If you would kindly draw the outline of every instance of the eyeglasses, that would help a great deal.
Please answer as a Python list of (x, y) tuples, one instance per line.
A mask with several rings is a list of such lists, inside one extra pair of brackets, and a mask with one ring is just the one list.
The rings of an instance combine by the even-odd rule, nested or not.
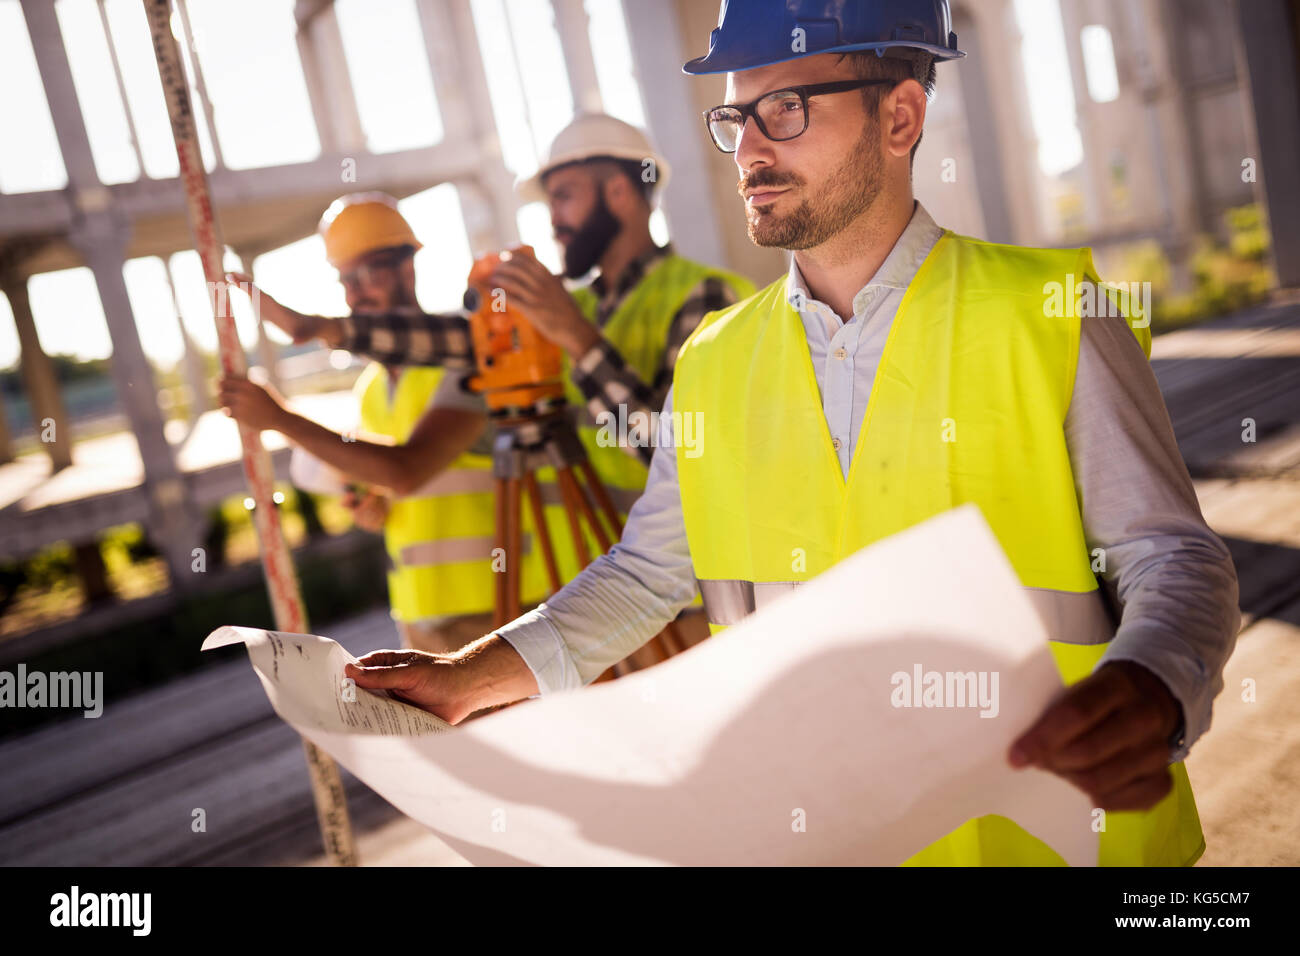
[(809, 122), (807, 103), (809, 97), (850, 91), (876, 85), (895, 85), (897, 81), (886, 79), (873, 79), (835, 82), (786, 88), (771, 92), (750, 103), (718, 106), (705, 112), (704, 117), (711, 137), (717, 149), (725, 153), (733, 153), (737, 150), (746, 119), (752, 116), (765, 137), (773, 141), (787, 141), (798, 137), (807, 130)]
[(354, 268), (346, 272), (339, 272), (339, 280), (345, 287), (356, 288), (372, 284), (380, 273), (393, 270), (399, 267), (414, 254), (414, 249), (407, 247), (399, 247), (398, 249), (372, 254)]

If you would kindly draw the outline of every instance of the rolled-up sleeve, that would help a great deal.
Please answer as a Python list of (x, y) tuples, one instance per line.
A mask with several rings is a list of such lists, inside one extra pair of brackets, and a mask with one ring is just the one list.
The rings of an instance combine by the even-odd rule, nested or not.
[(1074, 392), (1064, 426), (1089, 549), (1105, 561), (1100, 573), (1121, 615), (1118, 631), (1099, 664), (1123, 659), (1142, 665), (1159, 677), (1182, 706), (1184, 725), (1182, 745), (1171, 752), (1171, 760), (1183, 760), (1192, 744), (1210, 727), (1213, 701), (1223, 688), (1222, 671), (1234, 647), (1240, 623), (1237, 575), (1227, 546), (1205, 523), (1153, 371), (1123, 316), (1084, 318)]
[(695, 598), (696, 583), (688, 548), (677, 480), (670, 392), (665, 402), (646, 488), (630, 510), (621, 540), (543, 604), (496, 631), (518, 652), (535, 676), (542, 695), (583, 686), (645, 644)]

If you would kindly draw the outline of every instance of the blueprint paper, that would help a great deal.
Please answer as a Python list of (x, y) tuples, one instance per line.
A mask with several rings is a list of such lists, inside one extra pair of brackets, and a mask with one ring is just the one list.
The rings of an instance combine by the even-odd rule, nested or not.
[(662, 664), (614, 681), (526, 702), (454, 727), (403, 703), (356, 688), (356, 703), (343, 699), (343, 665), (352, 656), (328, 638), (226, 626), (212, 633), (203, 648), (242, 642), (279, 715), (405, 813), (425, 824), (473, 863), (565, 865), (895, 865), (971, 818), (994, 813), (1011, 818), (1074, 865), (1096, 865), (1098, 842), (1091, 802), (1081, 791), (1046, 771), (1010, 769), (1005, 751), (1062, 689), (1042, 624), (978, 508), (968, 504), (862, 550), (742, 622)]

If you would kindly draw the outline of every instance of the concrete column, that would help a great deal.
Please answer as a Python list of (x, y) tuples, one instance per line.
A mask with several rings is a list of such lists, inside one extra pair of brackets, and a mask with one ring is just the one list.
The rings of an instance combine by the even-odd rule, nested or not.
[[(147, 529), (168, 560), (173, 586), (184, 591), (192, 580), (190, 550), (199, 543), (199, 525), (193, 499), (181, 477), (164, 434), (153, 375), (142, 350), (123, 275), (129, 228), (113, 209), (113, 195), (98, 180), (81, 111), (53, 4), (42, 0), (20, 0), (69, 181), (68, 193), (80, 217), (67, 236), (94, 274), (113, 346), (112, 373), (139, 447), (151, 506)], [(23, 284), (14, 304), (15, 317), (31, 314)], [(87, 581), (88, 593), (99, 594), (101, 582)], [(60, 444), (68, 441), (66, 428), (59, 430)], [(29, 330), (34, 342), (34, 323)]]
[[(323, 154), (351, 151), (357, 149), (363, 141), (358, 112), (338, 37), (337, 21), (328, 0), (296, 0), (294, 15), (298, 26), (297, 45), (306, 87)], [(322, 44), (327, 42), (330, 48), (322, 50)], [(341, 67), (343, 71), (341, 76), (335, 75)]]
[(174, 284), (169, 263), (164, 259), (163, 265), (173, 310), (181, 336), (184, 352), (183, 358), (185, 379), (191, 391), (190, 414), (191, 424), (203, 413), (213, 408), (213, 403), (210, 397), (206, 370), (201, 353), (185, 326)]
[(480, 162), (479, 173), (473, 182), (457, 183), (472, 252), (476, 254), (506, 246), (519, 240), (516, 216), (520, 203), (512, 188), (514, 178), (504, 165), (478, 40), (469, 0), (448, 0), (444, 3), (416, 0), (436, 91), (449, 138), (458, 135), (475, 145)]
[(2, 395), (0, 395), (0, 465), (14, 460), (12, 442)]
[(185, 590), (191, 580), (191, 549), (201, 543), (197, 509), (164, 435), (162, 415), (157, 402), (157, 389), (152, 370), (143, 351), (123, 275), (128, 233), (127, 225), (106, 214), (87, 217), (69, 237), (94, 275), (113, 347), (111, 366), (119, 397), (137, 441), (151, 504), (151, 514), (148, 524), (149, 535), (167, 558), (174, 586)]
[[(1170, 0), (1160, 0), (1157, 12), (1160, 23), (1164, 26), (1163, 35), (1170, 77), (1174, 88), (1174, 96), (1177, 106), (1177, 133), (1188, 146), (1183, 163), (1189, 185), (1181, 210), (1175, 210), (1174, 228), (1194, 233), (1213, 233), (1216, 225), (1210, 211), (1209, 192), (1198, 150), (1202, 141), (1201, 126), (1191, 85), (1191, 73), (1187, 61), (1187, 54), (1178, 32), (1181, 28), (1179, 4)], [(1224, 37), (1225, 42), (1231, 42), (1231, 38)]]
[[(279, 354), (277, 345), (268, 337), (265, 323), (255, 317), (258, 337), (256, 347), (257, 363), (265, 369), (270, 384), (278, 391), (283, 391), (278, 369)], [(249, 275), (253, 275), (252, 264), (256, 255), (239, 250), (234, 250), (240, 262), (241, 271)]]
[(1016, 235), (1012, 220), (1006, 188), (1002, 151), (992, 107), (989, 71), (994, 66), (983, 57), (983, 36), (974, 19), (961, 10), (954, 11), (954, 31), (958, 34), (960, 48), (969, 54), (965, 62), (959, 61), (962, 72), (961, 90), (966, 117), (966, 126), (973, 158), (976, 190), (984, 223), (984, 238), (994, 242), (1007, 243), (1015, 241)]
[(130, 108), (126, 89), (123, 81), (120, 63), (115, 46), (111, 39), (112, 35), (104, 0), (97, 0), (97, 4), (101, 26), (105, 37), (109, 39), (107, 45), (119, 96), (124, 106), (124, 111), (133, 150), (136, 156), (141, 179), (148, 179), (141, 149), (139, 136), (134, 117)]
[(1239, 74), (1247, 80), (1254, 116), (1254, 133), (1258, 146), (1259, 184), (1265, 198), (1272, 239), (1272, 256), (1281, 288), (1300, 288), (1300, 219), (1295, 215), (1300, 206), (1300, 182), (1295, 171), (1300, 170), (1300, 58), (1297, 48), (1300, 43), (1300, 4), (1283, 0), (1251, 0), (1237, 5), (1241, 31)]
[(74, 559), (77, 572), (82, 584), (83, 592), (87, 605), (93, 609), (112, 603), (116, 600), (98, 542), (94, 539), (74, 544)]
[(177, 14), (182, 35), (179, 44), (183, 58), (188, 58), (191, 69), (194, 94), (190, 100), (198, 106), (199, 118), (206, 130), (213, 151), (214, 167), (219, 170), (224, 164), (219, 140), (213, 119), (213, 108), (207, 92), (201, 64), (189, 19), (186, 0), (173, 0), (173, 7)]
[[(983, 77), (988, 86), (987, 97), (999, 150), (1002, 184), (1002, 196), (1011, 242), (1026, 245), (1043, 245), (1043, 225), (1039, 185), (1041, 177), (1025, 82), (1021, 47), (1023, 40), (1012, 1), (1001, 0), (990, 6), (981, 5), (967, 17), (978, 23), (980, 52), (985, 62)], [(945, 70), (960, 72), (967, 64), (960, 60), (939, 67), (939, 82), (943, 84)], [(965, 43), (959, 31), (959, 44)]]
[[(672, 180), (659, 200), (669, 221), (675, 247), (684, 256), (711, 264), (726, 265), (723, 241), (717, 225), (705, 150), (713, 150), (699, 114), (683, 106), (693, 102), (693, 79), (681, 72), (681, 65), (697, 53), (686, 54), (682, 45), (678, 3), (649, 4), (632, 0), (623, 0), (623, 10), (636, 72), (645, 105), (648, 125), (659, 148), (666, 151), (673, 170)], [(708, 31), (698, 37), (692, 50), (707, 50)], [(731, 215), (743, 217), (738, 198)]]
[(557, 32), (559, 36), (576, 112), (603, 112), (603, 106), (594, 59), (590, 43), (589, 23), (583, 0), (551, 0)]
[(53, 3), (42, 0), (21, 0), (22, 11), (27, 25), (41, 80), (49, 106), (52, 120), (71, 188), (78, 191), (90, 190), (99, 184), (66, 54)]
[(1059, 4), (1076, 113), (1076, 122), (1083, 144), (1083, 165), (1080, 183), (1083, 193), (1087, 230), (1090, 235), (1096, 235), (1106, 228), (1108, 200), (1106, 165), (1107, 158), (1103, 144), (1106, 138), (1097, 132), (1100, 120), (1088, 89), (1080, 39), (1082, 28), (1085, 24), (1078, 3), (1066, 1)]
[(299, 49), (304, 77), (317, 126), (323, 152), (333, 151), (344, 153), (362, 151), (365, 147), (365, 139), (348, 70), (336, 14), (331, 3), (315, 3), (299, 0), (294, 9), (299, 27)]
[(52, 362), (41, 347), (30, 306), (26, 279), (11, 275), (0, 278), (0, 287), (9, 301), (17, 330), (20, 348), (20, 368), (26, 394), (30, 404), (38, 441), (46, 430), (45, 422), (53, 420), (55, 441), (41, 443), (51, 458), (52, 471), (57, 471), (72, 464), (72, 436)]

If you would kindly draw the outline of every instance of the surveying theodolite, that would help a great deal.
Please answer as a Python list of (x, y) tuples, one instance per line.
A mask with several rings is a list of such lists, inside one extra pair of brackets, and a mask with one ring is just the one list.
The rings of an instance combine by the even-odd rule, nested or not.
[[(496, 266), (516, 255), (534, 256), (532, 247), (522, 246), (481, 257), (474, 262), (464, 298), (478, 370), (469, 386), (484, 396), (496, 432), (492, 451), (495, 506), (495, 545), (506, 557), (505, 570), (496, 575), (494, 627), (503, 625), (521, 614), (521, 581), (519, 556), (523, 555), (522, 500), (526, 494), (534, 531), (553, 594), (563, 586), (545, 513), (546, 502), (536, 472), (547, 467), (554, 469), (555, 484), (581, 568), (593, 560), (584, 525), (603, 554), (622, 536), (622, 525), (617, 509), (591, 463), (571, 421), (563, 381), (564, 369), (560, 348), (539, 334), (521, 313), (509, 305), (503, 290), (490, 287), (490, 277)], [(671, 622), (647, 646), (659, 661), (683, 650), (686, 645)], [(597, 680), (610, 679), (636, 669), (625, 659)]]

